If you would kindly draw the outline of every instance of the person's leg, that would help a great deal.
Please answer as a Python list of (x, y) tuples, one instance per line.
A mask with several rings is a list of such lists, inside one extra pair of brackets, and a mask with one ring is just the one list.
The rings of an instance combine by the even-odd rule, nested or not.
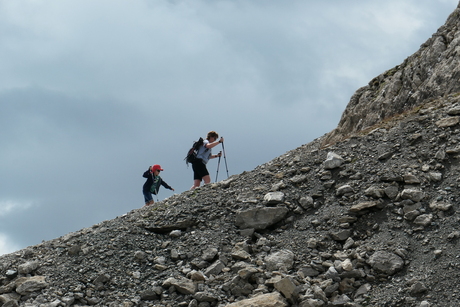
[(199, 160), (195, 162), (192, 164), (192, 168), (194, 172), (194, 180), (193, 185), (190, 190), (192, 190), (199, 187), (204, 176), (208, 174), (207, 173), (206, 166), (202, 162), (200, 158)]
[(204, 182), (204, 184), (208, 184), (211, 181), (209, 173), (205, 164), (203, 163), (201, 163), (200, 168), (200, 176)]
[(201, 177), (199, 177), (199, 169), (196, 162), (192, 163), (192, 166), (194, 179), (192, 187), (189, 189), (192, 190), (200, 186), (201, 181)]
[(206, 184), (210, 183), (211, 179), (209, 175), (207, 175), (203, 177), (204, 184)]
[(145, 203), (146, 206), (150, 205), (154, 203), (152, 195), (149, 191), (147, 192), (143, 192)]
[(199, 179), (194, 179), (194, 181), (193, 185), (190, 190), (192, 190), (200, 186), (201, 180)]

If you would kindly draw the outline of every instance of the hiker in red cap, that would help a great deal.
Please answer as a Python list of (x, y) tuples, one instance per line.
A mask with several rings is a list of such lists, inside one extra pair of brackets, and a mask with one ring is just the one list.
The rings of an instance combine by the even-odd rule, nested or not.
[(146, 206), (151, 205), (155, 202), (153, 199), (152, 194), (157, 194), (161, 185), (170, 190), (174, 191), (175, 190), (164, 181), (162, 179), (159, 175), (163, 170), (160, 165), (156, 164), (157, 165), (150, 166), (148, 170), (144, 172), (143, 177), (147, 179), (143, 186), (143, 192)]

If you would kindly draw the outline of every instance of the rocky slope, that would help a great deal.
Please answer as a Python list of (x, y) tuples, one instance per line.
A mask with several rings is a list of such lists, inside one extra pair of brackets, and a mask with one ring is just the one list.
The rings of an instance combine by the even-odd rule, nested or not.
[[(369, 121), (366, 129), (355, 129), (350, 138), (342, 135), (331, 144), (330, 134), (293, 150), (251, 171), (233, 176), (226, 180), (171, 197), (150, 207), (140, 208), (109, 221), (0, 257), (0, 306), (108, 306), (115, 307), (146, 306), (231, 306), (294, 306), (307, 307), (330, 306), (460, 306), (460, 296), (457, 283), (460, 277), (459, 239), (460, 235), (459, 193), (460, 173), (460, 91), (453, 83), (449, 90), (405, 106), (384, 120)], [(458, 16), (457, 9), (446, 24), (446, 33), (452, 33), (452, 16)], [(395, 103), (404, 91), (393, 93)], [(450, 60), (457, 61), (459, 56), (455, 53)], [(430, 74), (440, 74), (435, 66)]]

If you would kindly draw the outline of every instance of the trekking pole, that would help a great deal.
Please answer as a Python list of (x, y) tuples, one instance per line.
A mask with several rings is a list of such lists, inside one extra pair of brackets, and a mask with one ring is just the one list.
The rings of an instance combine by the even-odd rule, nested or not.
[(220, 155), (219, 157), (217, 169), (216, 178), (215, 182), (217, 182), (218, 174), (220, 165), (221, 157)]
[(227, 177), (229, 177), (229, 173), (228, 170), (226, 157), (224, 145), (224, 142), (220, 143), (222, 144), (222, 149), (224, 157), (225, 166), (226, 166)]

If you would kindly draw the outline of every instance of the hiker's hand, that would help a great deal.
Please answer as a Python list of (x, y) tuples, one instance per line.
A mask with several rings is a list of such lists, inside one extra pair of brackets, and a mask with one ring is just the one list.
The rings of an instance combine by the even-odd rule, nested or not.
[(222, 152), (220, 151), (217, 155), (217, 157), (221, 157), (222, 156)]
[(222, 136), (219, 141), (219, 143), (223, 143), (224, 142), (224, 138)]

